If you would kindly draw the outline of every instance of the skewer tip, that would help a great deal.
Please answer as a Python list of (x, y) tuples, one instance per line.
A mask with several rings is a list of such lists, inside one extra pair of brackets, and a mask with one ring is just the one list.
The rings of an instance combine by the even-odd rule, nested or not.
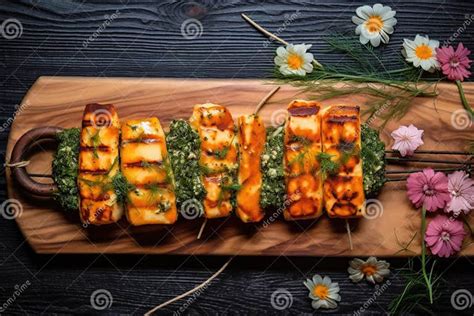
[(351, 250), (353, 250), (353, 245), (352, 241), (351, 232), (349, 224), (349, 222), (346, 218), (346, 228), (348, 236), (349, 243), (350, 249)]

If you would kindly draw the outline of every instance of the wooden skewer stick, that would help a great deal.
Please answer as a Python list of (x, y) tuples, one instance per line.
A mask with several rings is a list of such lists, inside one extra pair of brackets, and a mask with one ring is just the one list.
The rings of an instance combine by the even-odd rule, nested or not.
[(198, 241), (200, 239), (208, 220), (206, 217), (201, 226), (198, 234), (197, 237)]
[[(386, 175), (393, 174), (397, 175), (400, 174), (406, 174), (418, 172), (422, 172), (424, 170), (422, 169), (411, 169), (407, 170), (386, 170), (385, 173)], [(439, 172), (447, 172), (460, 170), (460, 168), (447, 168), (445, 169), (434, 169), (434, 171)]]
[(471, 165), (472, 163), (465, 162), (459, 161), (442, 161), (430, 159), (414, 158), (409, 158), (391, 157), (384, 158), (388, 161), (405, 162), (411, 162), (430, 163), (448, 164), (463, 165)]
[(400, 178), (386, 179), (386, 182), (392, 182), (403, 181), (407, 180), (406, 176), (405, 178)]
[[(242, 13), (241, 15), (244, 20), (245, 20), (255, 28), (267, 36), (283, 44), (284, 45), (288, 47), (289, 43), (272, 33), (266, 30), (258, 24), (245, 14)], [(323, 67), (316, 59), (313, 59), (313, 63), (320, 68), (324, 68)]]
[(230, 257), (224, 264), (220, 269), (209, 278), (205, 281), (191, 290), (186, 292), (167, 301), (155, 307), (144, 314), (146, 316), (152, 315), (153, 313), (162, 308), (191, 294), (206, 286), (208, 284), (220, 274), (221, 274), (230, 263), (233, 259), (235, 257)]
[(353, 250), (353, 245), (352, 241), (351, 232), (348, 219), (345, 220), (346, 224), (346, 231), (347, 229), (348, 238), (349, 242), (350, 250)]
[(286, 46), (290, 44), (289, 43), (277, 36), (269, 32), (255, 22), (245, 14), (242, 13), (241, 15), (243, 19), (244, 19), (254, 27), (261, 32), (267, 36), (281, 43)]
[[(461, 155), (474, 156), (472, 153), (459, 151), (437, 151), (421, 150), (417, 150), (416, 152), (415, 150), (415, 154), (427, 154), (446, 155)], [(398, 154), (399, 152), (395, 150), (385, 150), (385, 153), (389, 153)]]
[(258, 113), (263, 106), (264, 105), (265, 105), (268, 100), (280, 89), (280, 86), (277, 86), (264, 97), (258, 104), (255, 109), (254, 114), (258, 114)]

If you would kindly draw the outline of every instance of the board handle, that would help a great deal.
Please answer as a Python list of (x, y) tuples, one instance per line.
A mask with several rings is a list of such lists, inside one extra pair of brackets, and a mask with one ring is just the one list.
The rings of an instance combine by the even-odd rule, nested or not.
[(52, 197), (53, 193), (57, 190), (57, 186), (53, 183), (49, 184), (44, 183), (40, 183), (31, 178), (28, 174), (25, 166), (14, 166), (24, 161), (24, 157), (34, 143), (38, 141), (47, 139), (52, 140), (56, 140), (56, 134), (64, 129), (63, 128), (50, 126), (46, 126), (44, 127), (34, 128), (22, 135), (15, 145), (12, 152), (10, 161), (8, 165), (12, 168), (12, 175), (23, 189), (36, 196), (43, 197)]

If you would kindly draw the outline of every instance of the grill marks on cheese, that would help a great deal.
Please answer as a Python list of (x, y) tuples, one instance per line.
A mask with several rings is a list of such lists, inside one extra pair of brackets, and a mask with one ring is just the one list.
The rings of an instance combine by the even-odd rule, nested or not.
[(295, 100), (289, 104), (288, 108), (289, 116), (285, 126), (285, 134), (284, 141), (285, 147), (284, 160), (286, 188), (289, 206), (284, 210), (284, 216), (286, 220), (292, 220), (314, 218), (321, 216), (323, 204), (322, 179), (319, 163), (317, 157), (321, 150), (321, 129), (320, 107), (317, 102), (300, 100)]
[(118, 221), (121, 217), (123, 213), (123, 207), (117, 202), (117, 198), (112, 183), (112, 179), (119, 171), (119, 134), (120, 124), (118, 116), (113, 105), (90, 104), (85, 107), (83, 118), (80, 142), (78, 185), (80, 198), (80, 216), (83, 223), (98, 225), (112, 223)]
[(239, 145), (240, 147), (238, 181), (240, 188), (236, 195), (237, 203), (237, 209), (236, 213), (243, 222), (259, 222), (264, 216), (264, 212), (260, 205), (260, 196), (262, 185), (262, 174), (260, 166), (261, 159), (261, 155), (264, 149), (266, 138), (266, 131), (263, 122), (260, 117), (253, 115), (247, 115), (238, 117)]
[(362, 216), (365, 200), (363, 186), (362, 161), (360, 157), (361, 135), (359, 107), (347, 106), (333, 106), (324, 110), (322, 115), (323, 128), (322, 126), (323, 148), (324, 152), (332, 155), (331, 159), (340, 165), (338, 169), (334, 174), (328, 174), (324, 184), (324, 197), (326, 209), (330, 217), (349, 218)]
[(200, 164), (203, 169), (203, 184), (206, 191), (206, 195), (203, 202), (205, 216), (208, 218), (216, 218), (229, 216), (232, 210), (231, 197), (231, 190), (226, 188), (233, 183), (233, 179), (232, 174), (236, 168), (237, 164), (237, 139), (233, 120), (231, 114), (226, 107), (210, 103), (195, 105), (190, 121), (191, 126), (198, 132), (201, 142), (201, 147)]
[(157, 224), (173, 224), (177, 219), (177, 209), (171, 170), (168, 158), (164, 132), (157, 117), (153, 117), (148, 119), (132, 120), (127, 121), (122, 127), (121, 164), (122, 173), (133, 188), (128, 194), (127, 207), (127, 217), (130, 223), (134, 225)]

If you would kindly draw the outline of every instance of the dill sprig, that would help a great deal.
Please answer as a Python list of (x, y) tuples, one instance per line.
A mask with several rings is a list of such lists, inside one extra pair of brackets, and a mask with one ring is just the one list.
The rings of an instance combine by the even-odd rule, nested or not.
[[(428, 313), (426, 314), (436, 315), (432, 309), (432, 304), (429, 297), (426, 292), (427, 288), (425, 278), (421, 269), (415, 269), (415, 258), (410, 258), (408, 261), (408, 267), (399, 270), (400, 276), (407, 282), (402, 292), (394, 299), (389, 303), (389, 311), (390, 315), (405, 315), (415, 312)], [(432, 278), (431, 282), (432, 296), (435, 302), (441, 295), (441, 291), (444, 281), (442, 278), (443, 273), (438, 273), (434, 270), (435, 260), (432, 261), (428, 260), (425, 264), (431, 263), (430, 274)]]
[(124, 202), (129, 202), (129, 197), (128, 193), (136, 188), (134, 185), (129, 182), (121, 172), (118, 172), (118, 173), (114, 175), (111, 182), (117, 197), (117, 202), (121, 204), (126, 203)]
[(377, 117), (382, 120), (382, 126), (392, 119), (399, 119), (405, 115), (415, 97), (433, 97), (437, 96), (436, 88), (437, 78), (425, 78), (421, 81), (423, 70), (412, 67), (400, 58), (401, 67), (397, 69), (388, 69), (385, 65), (382, 56), (369, 45), (361, 45), (355, 36), (337, 34), (328, 37), (327, 41), (332, 52), (343, 54), (350, 59), (347, 63), (335, 65), (324, 65), (324, 69), (316, 66), (313, 71), (305, 76), (284, 76), (276, 67), (274, 76), (277, 82), (291, 85), (300, 88), (309, 95), (310, 99), (322, 100), (351, 95), (366, 95), (368, 98), (366, 102), (367, 108), (363, 114), (368, 115), (367, 120)]
[(318, 160), (320, 164), (320, 169), (324, 180), (326, 178), (328, 174), (333, 174), (338, 170), (340, 166), (339, 163), (335, 162), (333, 159), (334, 155), (329, 154), (324, 152), (320, 152), (317, 156), (317, 160)]
[(440, 273), (435, 270), (436, 260), (431, 260), (427, 255), (426, 245), (424, 240), (426, 229), (426, 210), (423, 206), (422, 210), (421, 227), (422, 247), (422, 251), (420, 260), (421, 264), (421, 269), (414, 269), (413, 259), (409, 259), (407, 269), (401, 269), (400, 272), (406, 280), (406, 284), (404, 289), (389, 305), (389, 312), (394, 315), (407, 314), (416, 311), (420, 311), (434, 315), (430, 307), (436, 299), (440, 297), (439, 289), (442, 282), (442, 276), (446, 270)]

